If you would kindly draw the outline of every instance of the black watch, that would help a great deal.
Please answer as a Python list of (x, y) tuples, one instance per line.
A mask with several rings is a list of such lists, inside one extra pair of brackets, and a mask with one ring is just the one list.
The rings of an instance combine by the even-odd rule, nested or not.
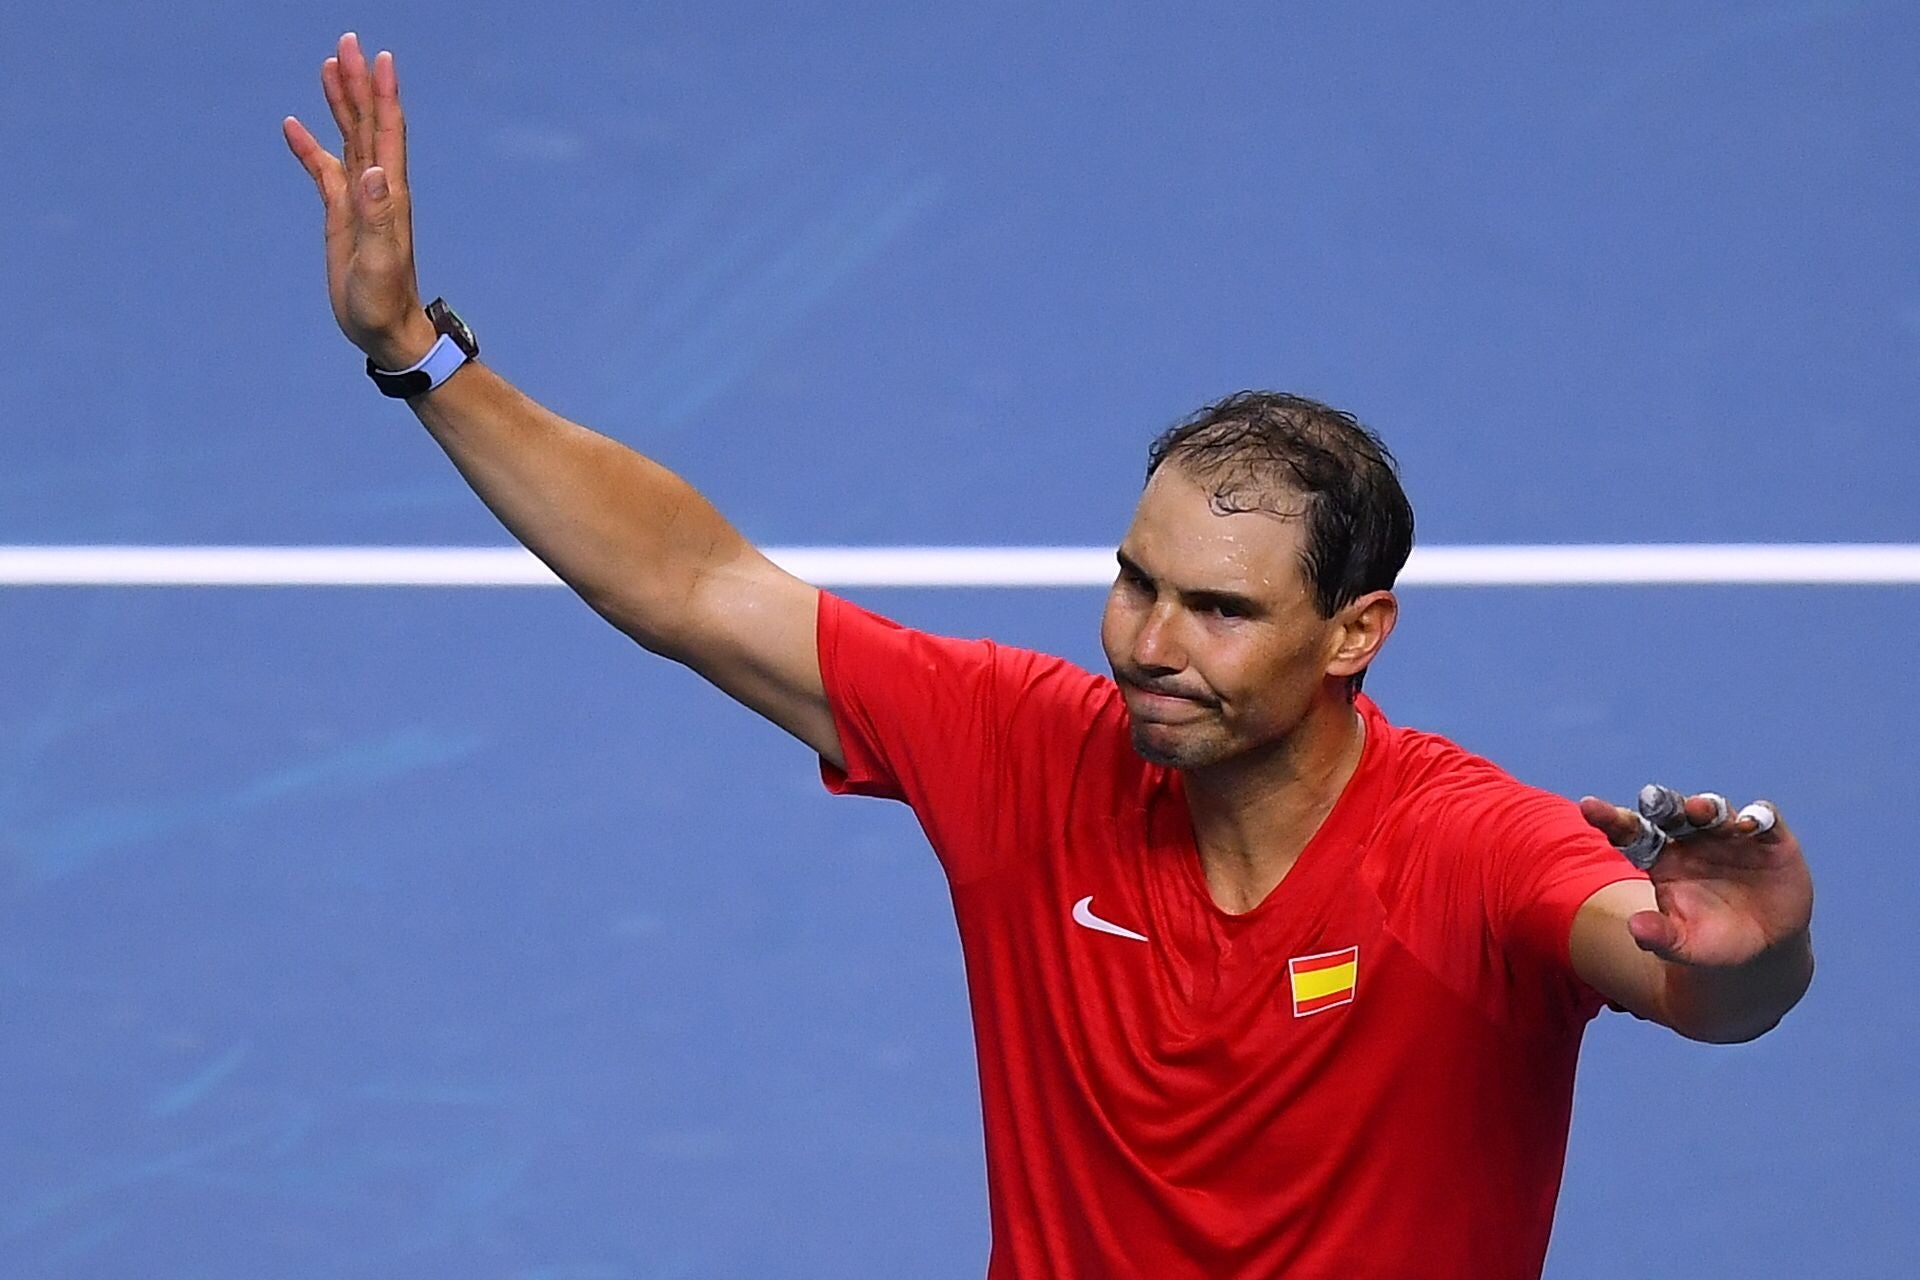
[(440, 337), (424, 357), (408, 370), (388, 371), (378, 369), (370, 356), (367, 360), (366, 372), (383, 394), (396, 398), (409, 398), (432, 390), (480, 353), (478, 343), (471, 330), (441, 298), (436, 298), (425, 310)]

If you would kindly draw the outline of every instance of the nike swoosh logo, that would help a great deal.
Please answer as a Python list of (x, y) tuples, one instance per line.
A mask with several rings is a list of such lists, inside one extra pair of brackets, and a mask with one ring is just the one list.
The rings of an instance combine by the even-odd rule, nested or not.
[(1072, 917), (1075, 922), (1087, 928), (1125, 938), (1146, 942), (1150, 941), (1146, 936), (1094, 915), (1091, 909), (1092, 894), (1075, 903), (1072, 910)]

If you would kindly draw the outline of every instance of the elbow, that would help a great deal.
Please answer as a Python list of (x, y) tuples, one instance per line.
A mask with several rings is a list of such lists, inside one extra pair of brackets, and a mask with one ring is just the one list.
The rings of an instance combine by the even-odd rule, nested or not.
[(662, 624), (667, 612), (644, 601), (636, 601), (630, 592), (589, 590), (576, 585), (575, 591), (584, 603), (610, 625), (653, 654), (684, 663), (684, 648), (674, 629)]
[(697, 642), (700, 626), (697, 614), (706, 570), (703, 566), (677, 573), (659, 572), (644, 576), (628, 575), (596, 583), (569, 583), (584, 602), (603, 619), (652, 654), (685, 664)]

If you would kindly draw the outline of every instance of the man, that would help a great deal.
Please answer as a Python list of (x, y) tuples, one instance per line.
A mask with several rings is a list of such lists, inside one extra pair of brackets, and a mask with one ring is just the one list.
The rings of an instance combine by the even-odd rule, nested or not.
[(1359, 688), (1398, 616), (1391, 586), (1411, 547), (1412, 516), (1385, 450), (1349, 416), (1297, 397), (1249, 393), (1214, 406), (1158, 440), (1101, 627), (1112, 681), (1041, 655), (912, 632), (818, 591), (773, 566), (682, 480), (628, 449), (544, 411), (476, 361), (473, 339), (443, 307), (422, 310), (414, 276), (403, 123), (391, 55), (368, 62), (350, 34), (321, 74), (345, 147), (336, 159), (291, 117), (285, 135), (323, 195), (330, 294), (337, 320), (387, 394), (402, 396), (505, 525), (605, 617), (651, 650), (686, 664), (815, 749), (829, 788), (904, 799), (914, 806), (950, 879), (968, 972), (982, 1079), (994, 1244), (990, 1274), (1007, 1277), (1537, 1277), (1564, 1155), (1575, 1058), (1584, 1025), (1606, 1001), (1702, 1041), (1748, 1040), (1776, 1024), (1810, 982), (1811, 881), (1796, 841), (1764, 803), (1731, 814), (1718, 796), (1653, 796), (1660, 823), (1589, 797), (1577, 807), (1522, 785), (1442, 739), (1392, 726)]

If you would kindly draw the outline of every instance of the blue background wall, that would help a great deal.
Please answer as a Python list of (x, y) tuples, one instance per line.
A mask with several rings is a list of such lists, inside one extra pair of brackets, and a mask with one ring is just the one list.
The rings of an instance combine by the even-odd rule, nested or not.
[[(423, 287), (458, 304), (499, 369), (540, 400), (666, 461), (766, 544), (1110, 544), (1126, 522), (1149, 436), (1202, 401), (1246, 385), (1299, 389), (1357, 410), (1399, 451), (1425, 542), (1919, 541), (1920, 263), (1920, 17), (1909, 4), (1537, 7), (1264, 5), (1180, 13), (1115, 7), (455, 5), (60, 6), (26, 0), (0, 34), (0, 542), (483, 544), (503, 537), (405, 409), (376, 397), (326, 311), (314, 192), (278, 138), (281, 115), (326, 122), (316, 69), (342, 28), (397, 51), (412, 132)], [(904, 810), (820, 794), (807, 753), (552, 591), (0, 589), (0, 1276), (441, 1277), (978, 1276), (987, 1250), (977, 1102), (958, 953), (938, 871)], [(1914, 589), (1417, 590), (1371, 689), (1395, 719), (1442, 731), (1552, 789), (1627, 795), (1648, 778), (1778, 798), (1817, 862), (1821, 978), (1781, 1029), (1749, 1047), (1705, 1048), (1611, 1015), (1589, 1034), (1549, 1277), (1909, 1276), (1919, 1271), (1913, 836)], [(912, 624), (1047, 648), (1099, 668), (1095, 590), (854, 593)]]

